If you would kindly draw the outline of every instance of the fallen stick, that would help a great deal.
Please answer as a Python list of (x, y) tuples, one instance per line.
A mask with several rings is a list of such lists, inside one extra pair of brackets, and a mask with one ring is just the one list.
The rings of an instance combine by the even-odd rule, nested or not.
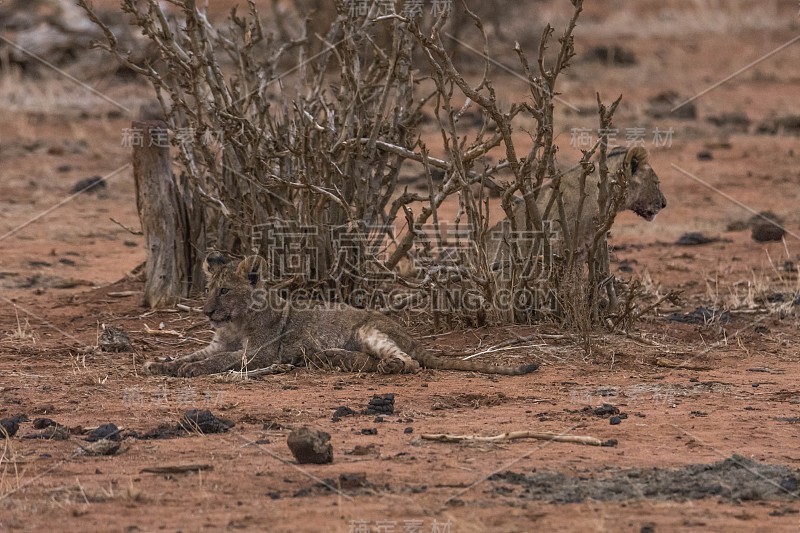
[(190, 312), (202, 312), (202, 308), (200, 307), (191, 307), (187, 305), (183, 304), (176, 304), (176, 308), (181, 311)]
[(160, 466), (146, 467), (141, 469), (140, 473), (169, 474), (174, 474), (198, 471), (206, 471), (213, 470), (213, 465), (207, 464), (189, 464), (187, 465), (176, 465)]
[(550, 441), (582, 444), (596, 446), (616, 446), (616, 441), (612, 439), (606, 441), (590, 436), (568, 435), (542, 432), (522, 431), (515, 431), (487, 437), (474, 435), (427, 434), (421, 434), (422, 440), (430, 440), (440, 442), (454, 443), (463, 442), (497, 442), (527, 438)]
[(117, 298), (121, 298), (133, 296), (141, 293), (139, 292), (141, 291), (135, 291), (131, 290), (133, 291), (128, 291), (110, 292), (106, 294), (110, 297)]
[(183, 334), (175, 330), (168, 330), (154, 329), (150, 328), (146, 323), (144, 326), (144, 332), (151, 335), (160, 336), (183, 337)]
[(655, 362), (656, 366), (675, 369), (698, 371), (706, 371), (713, 370), (713, 367), (707, 365), (695, 364), (690, 361), (685, 361), (681, 362), (672, 360), (664, 357), (659, 357)]
[(213, 375), (237, 379), (244, 379), (244, 378), (287, 373), (295, 369), (295, 365), (276, 363), (267, 367), (257, 369), (237, 371), (231, 370), (215, 374)]

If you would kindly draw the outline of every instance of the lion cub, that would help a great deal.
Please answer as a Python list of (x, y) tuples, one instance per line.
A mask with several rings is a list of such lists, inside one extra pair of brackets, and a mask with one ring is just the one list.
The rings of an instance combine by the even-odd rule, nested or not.
[(282, 364), (336, 367), (349, 371), (370, 371), (384, 373), (412, 373), (424, 368), (482, 372), (492, 374), (519, 375), (533, 372), (539, 366), (535, 363), (511, 367), (434, 356), (408, 334), (400, 324), (378, 312), (354, 308), (343, 304), (315, 304), (311, 302), (289, 302), (265, 287), (262, 280), (267, 264), (261, 257), (249, 257), (238, 263), (228, 262), (222, 254), (214, 252), (208, 255), (204, 265), (208, 279), (208, 293), (204, 309), (217, 333), (211, 343), (199, 351), (172, 361), (153, 361), (146, 363), (145, 369), (151, 373), (178, 376), (196, 376), (233, 370), (258, 369)]

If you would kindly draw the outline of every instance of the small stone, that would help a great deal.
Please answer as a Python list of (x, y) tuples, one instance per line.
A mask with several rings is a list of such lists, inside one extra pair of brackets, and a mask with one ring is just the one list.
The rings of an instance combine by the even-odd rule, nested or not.
[(394, 410), (394, 404), (395, 394), (391, 393), (380, 395), (374, 395), (367, 407), (362, 413), (370, 415), (379, 414), (385, 414), (383, 415), (393, 414)]
[(784, 228), (774, 223), (764, 221), (753, 226), (751, 233), (751, 238), (757, 242), (774, 242), (782, 240), (786, 232)]
[(88, 193), (95, 193), (106, 189), (107, 185), (104, 179), (100, 176), (95, 176), (77, 181), (70, 191), (71, 194)]
[(686, 246), (692, 246), (709, 244), (718, 241), (720, 238), (711, 237), (707, 236), (703, 233), (699, 232), (689, 232), (682, 235), (676, 242), (677, 245)]
[(0, 419), (0, 438), (13, 437), (17, 432), (19, 428), (19, 424), (16, 418), (8, 418)]
[(104, 439), (115, 441), (119, 441), (121, 440), (119, 427), (112, 423), (108, 423), (100, 426), (89, 433), (86, 440), (90, 442), (95, 442)]
[(603, 405), (594, 409), (593, 411), (596, 416), (600, 416), (615, 415), (619, 414), (619, 409), (611, 404), (605, 403)]
[(291, 432), (287, 439), (287, 444), (291, 452), (299, 464), (326, 464), (333, 462), (333, 448), (330, 442), (330, 435), (325, 432), (312, 429), (306, 426), (300, 428)]
[(339, 421), (342, 417), (351, 416), (358, 414), (357, 412), (350, 408), (346, 406), (339, 406), (334, 412), (332, 417), (332, 421)]
[(229, 420), (216, 417), (208, 410), (203, 410), (193, 409), (186, 412), (178, 425), (186, 431), (197, 432), (204, 434), (228, 432), (227, 431), (236, 424)]
[(620, 424), (622, 419), (618, 416), (612, 416), (610, 419), (610, 424), (612, 425), (616, 425)]
[(33, 422), (33, 428), (39, 430), (44, 429), (51, 426), (57, 426), (57, 423), (51, 419), (47, 418), (36, 418)]

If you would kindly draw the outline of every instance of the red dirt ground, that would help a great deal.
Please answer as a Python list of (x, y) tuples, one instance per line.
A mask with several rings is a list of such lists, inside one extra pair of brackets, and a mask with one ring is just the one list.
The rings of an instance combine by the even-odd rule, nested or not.
[[(132, 118), (60, 79), (31, 80), (4, 73), (0, 85), (3, 130), (0, 139), (0, 377), (0, 416), (48, 417), (77, 431), (107, 422), (142, 433), (162, 423), (175, 423), (188, 408), (206, 408), (237, 423), (228, 433), (161, 440), (126, 439), (117, 455), (96, 457), (80, 454), (78, 434), (65, 441), (27, 440), (34, 428), (23, 422), (17, 436), (0, 443), (0, 530), (127, 531), (181, 530), (360, 531), (527, 531), (536, 530), (661, 531), (796, 531), (800, 525), (798, 495), (779, 500), (730, 502), (717, 497), (686, 501), (639, 499), (620, 502), (546, 503), (503, 493), (488, 476), (495, 472), (555, 471), (591, 479), (619, 468), (673, 467), (718, 461), (736, 454), (767, 463), (800, 469), (797, 418), (800, 414), (798, 309), (791, 301), (800, 291), (797, 269), (800, 258), (800, 139), (795, 135), (754, 135), (755, 123), (772, 116), (799, 115), (800, 45), (790, 46), (698, 99), (696, 120), (652, 119), (644, 114), (648, 99), (669, 88), (688, 98), (800, 34), (796, 2), (771, 2), (758, 13), (745, 2), (718, 12), (702, 2), (641, 3), (654, 36), (608, 10), (626, 4), (609, 0), (589, 9), (576, 35), (579, 55), (594, 44), (618, 44), (637, 51), (637, 66), (615, 67), (576, 63), (563, 79), (562, 96), (580, 107), (590, 107), (598, 90), (606, 100), (625, 94), (615, 121), (618, 127), (675, 128), (671, 147), (649, 147), (669, 206), (649, 225), (629, 212), (619, 217), (612, 236), (618, 277), (639, 279), (653, 296), (681, 289), (680, 303), (663, 305), (642, 319), (631, 336), (597, 334), (588, 355), (577, 340), (544, 338), (483, 360), (541, 362), (539, 371), (523, 377), (498, 377), (438, 371), (409, 376), (356, 375), (304, 370), (237, 383), (213, 377), (185, 379), (142, 376), (142, 363), (152, 357), (188, 353), (212, 336), (201, 313), (146, 310), (138, 304), (142, 283), (125, 276), (144, 260), (143, 240), (120, 226), (139, 228), (130, 167), (111, 180), (104, 196), (82, 195), (33, 220), (66, 198), (77, 179), (110, 173), (130, 161), (120, 137)], [(499, 443), (446, 444), (421, 441), (421, 433), (494, 434), (516, 430), (548, 431), (618, 440), (616, 448), (526, 440)], [(486, 328), (435, 335), (421, 323), (415, 328), (429, 346), (450, 351), (476, 350), (519, 335), (560, 333), (544, 327)], [(287, 429), (307, 424), (330, 433), (336, 459), (332, 465), (296, 465), (286, 446)], [(748, 231), (726, 232), (729, 223), (752, 215), (726, 195), (757, 211), (769, 209), (783, 217), (788, 233), (783, 243), (753, 242)], [(337, 406), (362, 409), (374, 394), (396, 393), (396, 412), (379, 423), (371, 415), (330, 420)], [(135, 354), (94, 351), (101, 324), (114, 324), (131, 333)], [(135, 110), (151, 94), (144, 84), (109, 80), (92, 83)], [(693, 325), (666, 320), (668, 313), (691, 311), (699, 306), (730, 310), (730, 322)], [(560, 111), (561, 162), (575, 161), (577, 151), (569, 146), (571, 127), (591, 127), (596, 118)], [(708, 124), (708, 116), (743, 110), (754, 123), (746, 134)], [(142, 474), (143, 467), (194, 464), (211, 464), (212, 470), (179, 474)], [(610, 402), (629, 415), (617, 426), (582, 409)], [(672, 244), (688, 231), (700, 231), (723, 240), (692, 248)], [(509, 99), (522, 95), (525, 84), (508, 76), (499, 78)], [(340, 475), (366, 473), (365, 487), (338, 486)], [(691, 370), (660, 367), (662, 359), (688, 363)], [(325, 490), (318, 480), (334, 480), (336, 491)], [(548, 14), (565, 2), (542, 2)], [(702, 149), (712, 152), (711, 161), (696, 158)], [(364, 455), (348, 454), (358, 447), (368, 447)], [(711, 184), (708, 188), (676, 166)]]

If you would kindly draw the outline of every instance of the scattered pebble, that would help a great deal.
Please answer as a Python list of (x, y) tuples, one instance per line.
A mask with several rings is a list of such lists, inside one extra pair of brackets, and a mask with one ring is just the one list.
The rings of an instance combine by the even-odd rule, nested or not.
[(19, 423), (17, 419), (13, 417), (9, 418), (0, 419), (0, 437), (13, 437), (17, 432), (19, 428)]
[(697, 109), (694, 101), (687, 101), (687, 98), (680, 95), (676, 91), (669, 90), (660, 93), (649, 100), (649, 105), (645, 113), (654, 118), (669, 118), (693, 120), (697, 118)]
[(182, 428), (187, 431), (194, 432), (198, 432), (203, 434), (220, 433), (226, 432), (236, 424), (232, 421), (216, 417), (208, 410), (203, 410), (193, 409), (186, 412), (178, 424)]
[(594, 414), (598, 416), (602, 416), (615, 415), (619, 414), (619, 409), (611, 404), (605, 403), (603, 405), (594, 409)]
[(384, 415), (393, 414), (394, 410), (394, 406), (395, 394), (391, 393), (380, 395), (374, 395), (370, 401), (366, 409), (362, 413), (367, 415), (384, 414)]
[(351, 416), (357, 415), (358, 413), (352, 409), (348, 407), (344, 406), (339, 406), (334, 412), (332, 418), (333, 422), (339, 421), (342, 417)]
[(590, 62), (598, 62), (610, 66), (631, 66), (637, 64), (636, 56), (632, 50), (617, 45), (609, 46), (600, 45), (590, 48), (583, 57), (583, 61)]
[(713, 243), (719, 241), (719, 237), (710, 237), (701, 232), (689, 232), (684, 234), (676, 241), (675, 245), (688, 246), (703, 245)]
[(751, 231), (751, 238), (757, 242), (774, 242), (781, 241), (785, 235), (786, 232), (784, 228), (772, 222), (763, 221), (755, 225), (754, 225)]
[(88, 193), (95, 193), (106, 189), (107, 185), (104, 179), (100, 176), (94, 176), (92, 177), (83, 179), (74, 184), (70, 192), (71, 194)]
[(90, 442), (96, 442), (105, 439), (117, 442), (121, 440), (120, 431), (116, 425), (112, 423), (108, 423), (100, 426), (95, 429), (88, 434), (86, 440)]
[(304, 426), (291, 432), (287, 439), (287, 444), (292, 454), (300, 464), (323, 464), (332, 463), (333, 459), (333, 448), (330, 442), (330, 434)]
[(731, 316), (729, 311), (713, 309), (701, 306), (688, 313), (681, 313), (677, 312), (667, 315), (665, 319), (680, 323), (705, 325), (717, 320), (722, 324), (726, 324), (730, 322)]

